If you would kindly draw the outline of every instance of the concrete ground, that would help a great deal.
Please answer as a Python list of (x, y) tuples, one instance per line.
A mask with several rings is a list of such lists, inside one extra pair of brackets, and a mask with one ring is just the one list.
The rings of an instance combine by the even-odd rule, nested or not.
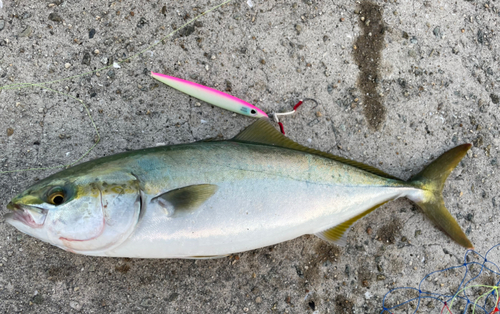
[[(153, 71), (180, 77), (225, 91), (270, 112), (288, 111), (300, 98), (313, 98), (319, 103), (305, 102), (296, 115), (282, 119), (289, 137), (302, 144), (372, 165), (405, 180), (438, 155), (457, 144), (472, 142), (474, 147), (450, 177), (444, 192), (446, 204), (481, 254), (497, 243), (500, 205), (499, 145), (500, 52), (498, 34), (500, 17), (498, 1), (393, 1), (253, 0), (253, 8), (242, 0), (234, 0), (125, 64), (46, 86), (79, 99), (88, 106), (102, 138), (100, 143), (83, 159), (87, 160), (119, 152), (163, 144), (185, 143), (212, 137), (230, 139), (253, 120), (200, 102), (151, 79), (148, 74)], [(349, 233), (347, 247), (331, 246), (313, 236), (304, 236), (288, 242), (216, 260), (156, 260), (89, 257), (74, 255), (24, 235), (0, 219), (0, 312), (13, 313), (379, 313), (382, 309), (382, 297), (392, 288), (404, 286), (416, 287), (426, 273), (462, 263), (465, 251), (442, 233), (407, 199), (392, 201), (357, 223)], [(219, 1), (79, 1), (65, 0), (23, 1), (5, 0), (0, 11), (0, 85), (39, 83), (78, 75), (126, 59), (147, 47)], [(94, 144), (96, 134), (82, 105), (71, 97), (36, 87), (0, 91), (0, 171), (65, 165), (74, 162)], [(1, 206), (38, 179), (57, 171), (53, 169), (0, 174)], [(451, 294), (460, 284), (459, 272), (430, 281), (425, 289)], [(423, 301), (419, 313), (440, 312), (440, 304)], [(389, 301), (390, 307), (415, 295), (405, 292)], [(417, 303), (394, 309), (393, 313), (413, 313)], [(497, 250), (488, 260), (500, 261)], [(496, 282), (494, 275), (478, 282)]]

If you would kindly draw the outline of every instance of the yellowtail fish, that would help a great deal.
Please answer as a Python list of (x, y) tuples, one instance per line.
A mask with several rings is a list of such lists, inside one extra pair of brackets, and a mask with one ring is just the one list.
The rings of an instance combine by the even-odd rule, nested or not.
[(71, 252), (89, 255), (146, 258), (200, 258), (217, 257), (267, 246), (293, 239), (305, 234), (314, 234), (327, 241), (339, 244), (345, 243), (347, 231), (356, 221), (388, 201), (405, 196), (415, 202), (433, 222), (460, 245), (471, 249), (471, 243), (446, 208), (441, 194), (446, 178), (470, 148), (470, 144), (461, 145), (446, 152), (410, 180), (405, 182), (370, 166), (302, 146), (283, 136), (265, 119), (260, 119), (230, 141), (209, 141), (178, 145), (158, 147), (122, 153), (83, 163), (50, 176), (32, 186), (14, 198), (7, 206), (12, 212), (6, 215), (7, 222), (23, 232)]

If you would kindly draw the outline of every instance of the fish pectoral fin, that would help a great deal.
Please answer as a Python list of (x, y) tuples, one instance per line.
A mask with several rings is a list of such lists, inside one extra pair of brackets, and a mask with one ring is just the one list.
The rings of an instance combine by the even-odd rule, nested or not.
[(182, 213), (190, 213), (198, 208), (213, 195), (214, 195), (218, 188), (218, 185), (208, 184), (202, 184), (198, 185), (192, 185), (168, 191), (154, 198), (153, 201), (156, 201), (166, 212), (168, 216), (173, 217), (180, 215)]
[(347, 243), (347, 234), (355, 222), (373, 211), (379, 207), (385, 204), (386, 202), (377, 205), (340, 224), (328, 229), (321, 232), (314, 234), (324, 240), (332, 244), (335, 244), (341, 246), (345, 246)]
[(260, 144), (281, 147), (316, 155), (343, 163), (371, 173), (386, 178), (399, 180), (399, 179), (384, 172), (376, 168), (359, 162), (310, 148), (301, 145), (288, 138), (274, 128), (274, 126), (270, 124), (269, 119), (265, 118), (261, 118), (245, 129), (230, 141)]

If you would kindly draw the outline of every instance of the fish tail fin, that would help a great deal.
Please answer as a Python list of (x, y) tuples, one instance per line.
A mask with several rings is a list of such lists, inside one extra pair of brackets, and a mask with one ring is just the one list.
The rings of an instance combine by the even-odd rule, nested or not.
[(416, 187), (424, 190), (424, 197), (415, 201), (416, 203), (432, 221), (455, 241), (459, 244), (467, 248), (473, 248), (472, 244), (463, 231), (454, 217), (450, 213), (445, 206), (442, 194), (446, 179), (452, 171), (466, 154), (472, 145), (470, 144), (463, 144), (452, 149), (444, 153), (425, 168), (419, 173), (410, 179), (410, 183)]

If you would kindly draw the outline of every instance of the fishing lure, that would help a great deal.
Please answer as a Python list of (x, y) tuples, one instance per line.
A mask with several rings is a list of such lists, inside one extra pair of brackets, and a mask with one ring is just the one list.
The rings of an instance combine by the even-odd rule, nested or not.
[(151, 76), (161, 82), (189, 95), (213, 105), (220, 107), (227, 110), (247, 116), (256, 118), (269, 117), (265, 112), (253, 105), (240, 99), (212, 88), (199, 84), (178, 78), (162, 74), (151, 72)]
[[(270, 117), (266, 113), (257, 107), (236, 97), (206, 86), (182, 79), (158, 73), (151, 72), (151, 76), (161, 82), (182, 92), (201, 100), (224, 109), (247, 116), (257, 118)], [(297, 109), (303, 102), (303, 100), (301, 100), (294, 106), (292, 111), (283, 113), (272, 113), (270, 114), (279, 126), (282, 133), (285, 134), (284, 128), (283, 124), (279, 121), (279, 116), (289, 115), (295, 113)]]

